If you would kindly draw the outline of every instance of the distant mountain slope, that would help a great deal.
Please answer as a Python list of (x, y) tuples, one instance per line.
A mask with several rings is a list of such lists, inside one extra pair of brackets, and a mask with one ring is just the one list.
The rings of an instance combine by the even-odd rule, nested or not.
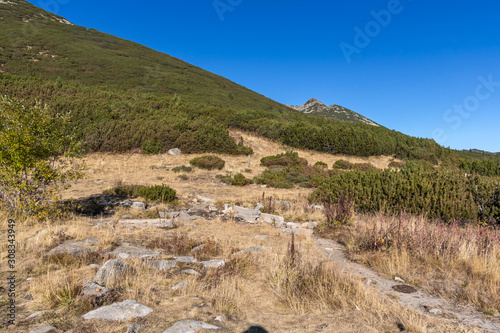
[(357, 122), (360, 122), (375, 126), (379, 126), (380, 125), (371, 120), (351, 110), (341, 106), (335, 104), (328, 106), (323, 103), (315, 98), (311, 98), (304, 104), (299, 106), (295, 106), (289, 105), (290, 107), (302, 112), (313, 115), (327, 118), (337, 120)]
[(147, 92), (180, 96), (183, 100), (210, 105), (240, 109), (289, 110), (287, 107), (220, 76), (209, 72), (178, 59), (138, 44), (96, 30), (74, 25), (67, 20), (44, 10), (22, 0), (2, 0), (0, 4), (0, 72), (24, 76), (81, 83), (85, 85), (100, 85), (120, 90), (140, 93)]

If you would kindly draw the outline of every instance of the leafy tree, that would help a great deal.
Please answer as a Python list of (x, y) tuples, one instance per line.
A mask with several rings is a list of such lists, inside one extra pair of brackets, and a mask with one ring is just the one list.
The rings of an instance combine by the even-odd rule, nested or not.
[(0, 207), (18, 213), (36, 216), (43, 219), (53, 212), (50, 207), (54, 207), (53, 203), (59, 199), (58, 193), (69, 181), (83, 177), (83, 165), (73, 158), (78, 156), (79, 145), (69, 133), (71, 126), (69, 115), (60, 113), (52, 114), (47, 106), (37, 103), (31, 106), (24, 105), (22, 101), (0, 95)]

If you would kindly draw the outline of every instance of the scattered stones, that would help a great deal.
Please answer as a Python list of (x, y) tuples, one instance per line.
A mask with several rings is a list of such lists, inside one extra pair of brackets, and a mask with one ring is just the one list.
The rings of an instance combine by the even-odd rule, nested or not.
[(149, 264), (156, 267), (158, 270), (163, 271), (172, 268), (177, 267), (177, 261), (173, 260), (158, 260), (154, 261), (149, 261), (145, 262), (145, 264)]
[(141, 328), (145, 326), (144, 324), (138, 323), (133, 323), (128, 329), (126, 333), (138, 333)]
[(164, 333), (194, 333), (200, 329), (217, 330), (222, 329), (219, 327), (202, 322), (193, 320), (182, 320), (177, 322), (172, 326), (163, 332)]
[(398, 282), (404, 283), (406, 282), (402, 279), (398, 277), (395, 277), (394, 280)]
[(168, 153), (170, 155), (176, 156), (180, 156), (181, 154), (181, 150), (178, 148), (173, 148), (169, 150)]
[(38, 326), (31, 330), (29, 333), (56, 333), (60, 332), (56, 327), (50, 326)]
[(208, 211), (211, 213), (217, 213), (219, 211), (218, 207), (214, 205), (210, 205), (208, 208)]
[(186, 288), (188, 287), (188, 283), (187, 283), (183, 281), (183, 282), (178, 283), (174, 286), (172, 288), (173, 290), (177, 290), (182, 288)]
[(103, 286), (111, 285), (115, 283), (122, 278), (123, 278), (129, 269), (129, 266), (124, 262), (120, 260), (114, 259), (108, 261), (99, 269), (94, 278), (93, 282)]
[(50, 250), (47, 254), (48, 255), (66, 254), (76, 256), (80, 256), (84, 255), (89, 252), (94, 252), (98, 249), (94, 245), (100, 241), (96, 238), (90, 238), (80, 241), (70, 240)]
[(162, 253), (154, 251), (153, 251), (143, 248), (130, 246), (126, 246), (122, 245), (117, 248), (111, 252), (109, 254), (113, 255), (120, 259), (135, 258), (148, 258), (158, 256)]
[(195, 270), (193, 269), (185, 269), (187, 270), (182, 270), (181, 273), (188, 274), (192, 275), (201, 276), (201, 274)]
[(217, 268), (221, 267), (225, 265), (226, 261), (225, 259), (214, 259), (212, 260), (199, 262), (204, 266), (205, 269), (212, 268)]
[(85, 280), (84, 285), (84, 287), (81, 293), (85, 296), (94, 296), (98, 297), (102, 296), (107, 293), (109, 289), (105, 287), (103, 287), (95, 283), (88, 280)]
[(398, 292), (410, 294), (411, 293), (413, 293), (417, 291), (414, 287), (407, 285), (396, 285), (391, 288)]
[(260, 210), (256, 209), (241, 209), (234, 217), (235, 221), (253, 224), (257, 223), (259, 218), (261, 214)]
[(175, 257), (175, 261), (177, 262), (188, 263), (193, 263), (197, 262), (197, 259), (191, 256), (178, 256), (180, 257)]
[(87, 320), (92, 319), (111, 321), (129, 320), (131, 319), (144, 317), (151, 313), (153, 310), (150, 308), (141, 304), (134, 300), (125, 300), (125, 301), (102, 307), (95, 310), (91, 311), (84, 315), (83, 314), (83, 319)]
[(271, 224), (281, 223), (285, 222), (283, 217), (275, 215), (263, 213), (261, 213), (259, 219), (260, 222)]
[(31, 314), (31, 315), (26, 318), (26, 320), (29, 320), (34, 319), (41, 316), (45, 313), (47, 312), (45, 311), (38, 311)]
[(233, 256), (246, 253), (253, 252), (263, 252), (262, 248), (258, 247), (250, 247), (252, 248), (245, 249), (237, 252), (231, 255)]

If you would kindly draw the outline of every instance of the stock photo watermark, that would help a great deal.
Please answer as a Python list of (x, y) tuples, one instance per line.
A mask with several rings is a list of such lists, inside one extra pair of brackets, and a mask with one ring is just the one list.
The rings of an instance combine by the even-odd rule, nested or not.
[[(471, 114), (479, 109), (482, 101), (489, 99), (496, 91), (500, 86), (500, 82), (495, 82), (491, 73), (486, 79), (483, 75), (478, 77), (479, 84), (475, 88), (474, 93), (464, 98), (464, 100), (460, 103), (455, 103), (452, 108), (446, 110), (443, 115), (444, 122), (451, 125), (451, 129), (455, 131), (459, 129), (465, 119), (469, 118)], [(448, 137), (444, 128), (436, 128), (432, 133), (432, 138), (441, 145), (447, 141)]]
[(7, 326), (15, 325), (16, 317), (16, 277), (17, 273), (16, 268), (16, 240), (15, 221), (13, 219), (8, 220), (7, 241), (7, 265), (6, 269), (7, 277), (5, 283), (6, 283), (7, 301), (8, 302), (6, 306), (7, 310), (6, 312), (7, 318), (6, 317)]
[(214, 0), (213, 2), (213, 6), (220, 20), (223, 21), (225, 20), (225, 14), (228, 12), (232, 12), (235, 8), (243, 3), (243, 0)]
[[(373, 39), (380, 35), (383, 29), (389, 26), (392, 21), (393, 17), (402, 13), (404, 8), (400, 0), (389, 0), (387, 4), (386, 8), (378, 11), (373, 10), (369, 12), (373, 19), (368, 22), (364, 25), (363, 29), (358, 26), (353, 27), (355, 34), (352, 43), (342, 42), (339, 45), (344, 57), (349, 65), (352, 61), (352, 56), (355, 54), (361, 54), (362, 50), (369, 46)], [(414, 0), (406, 0), (405, 1), (411, 2)]]

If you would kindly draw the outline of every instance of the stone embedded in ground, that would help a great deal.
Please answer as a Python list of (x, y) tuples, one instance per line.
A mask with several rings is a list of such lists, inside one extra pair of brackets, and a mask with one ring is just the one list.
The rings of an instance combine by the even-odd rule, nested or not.
[(302, 226), (299, 223), (289, 222), (286, 223), (287, 228), (292, 229), (300, 228)]
[(215, 200), (214, 199), (199, 195), (195, 196), (200, 200), (204, 202), (209, 203), (215, 202)]
[(45, 313), (47, 312), (45, 311), (38, 311), (31, 314), (31, 315), (26, 318), (26, 320), (30, 320), (38, 317), (44, 314)]
[(218, 316), (214, 318), (214, 321), (218, 321), (221, 322), (225, 321), (225, 318), (222, 316)]
[(49, 326), (38, 326), (31, 330), (29, 333), (55, 333), (62, 332), (56, 328), (57, 327)]
[(141, 304), (134, 300), (125, 300), (125, 301), (102, 307), (95, 310), (91, 311), (84, 315), (83, 314), (83, 319), (88, 320), (93, 319), (109, 321), (116, 321), (127, 320), (144, 317), (151, 313), (153, 310), (150, 308)]
[(173, 290), (177, 290), (179, 289), (188, 287), (188, 283), (184, 282), (179, 282), (181, 283), (178, 283), (174, 286), (172, 288)]
[(394, 289), (396, 291), (403, 293), (407, 293), (407, 294), (416, 292), (417, 291), (414, 287), (407, 285), (396, 285), (391, 288)]
[(85, 280), (84, 284), (84, 288), (82, 289), (81, 294), (85, 296), (94, 296), (98, 297), (102, 296), (108, 292), (109, 290), (108, 288), (101, 286), (95, 283), (88, 280)]
[(117, 248), (111, 252), (109, 254), (113, 255), (120, 259), (135, 258), (148, 258), (158, 256), (162, 253), (156, 251), (152, 251), (145, 248), (136, 247), (132, 246), (128, 246), (122, 245)]
[(144, 324), (139, 323), (135, 323), (131, 325), (130, 325), (126, 333), (138, 333), (141, 328), (145, 326)]
[(201, 276), (201, 274), (193, 269), (185, 269), (187, 270), (182, 270), (181, 273), (193, 275)]
[(77, 256), (82, 256), (89, 252), (94, 252), (98, 249), (95, 245), (100, 241), (96, 238), (90, 238), (80, 241), (70, 240), (50, 250), (47, 254), (48, 255), (65, 254)]
[(125, 202), (120, 202), (120, 206), (134, 208), (132, 209), (145, 210), (147, 205), (141, 202), (135, 201), (127, 201)]
[(398, 277), (395, 277), (394, 280), (398, 282), (404, 283), (406, 282), (402, 279)]
[(212, 268), (216, 268), (221, 267), (225, 265), (226, 261), (225, 259), (214, 259), (212, 260), (199, 262), (204, 266), (205, 269)]
[(202, 322), (193, 320), (182, 320), (177, 322), (172, 326), (163, 332), (164, 333), (194, 333), (201, 329), (216, 330), (222, 329), (219, 327)]
[(128, 270), (129, 270), (129, 266), (124, 262), (117, 259), (113, 259), (108, 261), (99, 269), (94, 278), (93, 282), (99, 284), (97, 285), (105, 286), (114, 284), (124, 277)]
[(197, 262), (197, 259), (191, 256), (181, 256), (177, 257), (174, 257), (175, 261), (185, 263), (193, 263)]
[(129, 227), (144, 228), (142, 229), (155, 227), (168, 228), (173, 228), (173, 221), (160, 218), (156, 219), (123, 219), (118, 222), (119, 226)]
[(273, 224), (273, 225), (278, 224), (285, 222), (283, 217), (276, 215), (271, 214), (261, 213), (259, 217), (259, 221), (264, 223)]
[(157, 269), (161, 271), (176, 267), (177, 267), (177, 262), (174, 260), (157, 260), (155, 261), (147, 261), (145, 264), (151, 265), (156, 267)]
[(174, 213), (171, 215), (173, 219), (174, 222), (190, 222), (195, 220), (199, 218), (195, 217), (193, 217), (187, 213), (183, 211), (176, 213)]
[(241, 209), (234, 217), (235, 221), (253, 224), (257, 223), (259, 218), (262, 213), (257, 209)]
[(207, 244), (202, 244), (198, 246), (197, 246), (190, 250), (191, 253), (196, 253), (194, 252), (201, 251), (206, 245)]
[(133, 216), (130, 214), (125, 214), (121, 216), (121, 219), (131, 219)]
[(442, 310), (435, 308), (434, 308), (430, 310), (429, 309), (429, 313), (436, 315), (442, 314), (443, 312)]
[(246, 253), (253, 252), (263, 252), (262, 248), (258, 247), (250, 247), (252, 248), (245, 249), (237, 252), (231, 255), (233, 256)]
[(181, 154), (181, 150), (178, 148), (173, 148), (169, 150), (168, 153), (170, 155), (176, 156), (180, 156)]

